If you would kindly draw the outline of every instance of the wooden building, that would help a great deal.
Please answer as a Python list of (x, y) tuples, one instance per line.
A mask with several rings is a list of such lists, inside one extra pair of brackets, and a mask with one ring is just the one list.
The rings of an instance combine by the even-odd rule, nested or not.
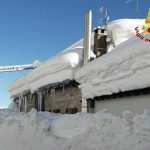
[[(39, 111), (47, 111), (57, 113), (69, 113), (71, 114), (82, 111), (85, 112), (87, 107), (82, 97), (81, 91), (78, 87), (79, 84), (71, 77), (75, 74), (76, 68), (82, 67), (81, 61), (82, 63), (83, 59), (81, 56), (83, 50), (83, 46), (78, 47), (78, 45), (82, 45), (83, 41), (80, 40), (77, 44), (73, 44), (73, 46), (69, 47), (69, 51), (65, 51), (53, 58), (40, 65), (39, 67), (29, 73), (25, 76), (20, 78), (12, 83), (9, 88), (9, 92), (11, 93), (11, 97), (18, 107), (20, 111), (25, 112), (29, 112), (33, 107)], [(101, 56), (107, 52), (106, 34), (106, 30), (104, 31), (99, 28), (95, 30), (95, 39), (92, 45), (95, 49), (93, 50), (97, 57)], [(66, 61), (66, 57), (69, 53), (70, 57), (73, 53), (73, 59), (68, 58), (70, 62), (64, 62), (64, 57)], [(72, 60), (76, 62), (76, 58), (80, 59), (75, 67), (70, 66), (74, 63)], [(66, 75), (67, 72), (67, 77), (64, 77), (61, 82), (56, 82), (59, 81), (60, 76)], [(27, 85), (31, 85), (31, 88), (34, 86), (34, 91)], [(41, 81), (45, 83), (40, 85), (38, 85)], [(58, 72), (57, 69), (61, 69)], [(54, 78), (57, 81), (53, 81)]]
[(17, 103), (20, 110), (20, 111), (27, 112), (31, 110), (33, 108), (37, 109), (39, 111), (47, 111), (57, 113), (67, 113), (71, 114), (82, 111), (81, 110), (81, 101), (82, 103), (81, 93), (79, 89), (78, 88), (78, 83), (73, 80), (66, 80), (66, 81), (59, 83), (48, 85), (45, 86), (40, 88), (36, 91), (33, 93), (32, 93), (29, 91), (27, 91), (21, 95), (14, 96), (14, 101)]

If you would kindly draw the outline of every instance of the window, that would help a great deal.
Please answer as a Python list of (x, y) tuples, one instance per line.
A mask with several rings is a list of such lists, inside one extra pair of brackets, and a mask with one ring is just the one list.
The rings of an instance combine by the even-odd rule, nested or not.
[(61, 113), (60, 109), (54, 109), (53, 112), (56, 113)]
[(77, 113), (78, 112), (76, 107), (72, 108), (68, 108), (66, 109), (66, 113), (73, 114)]

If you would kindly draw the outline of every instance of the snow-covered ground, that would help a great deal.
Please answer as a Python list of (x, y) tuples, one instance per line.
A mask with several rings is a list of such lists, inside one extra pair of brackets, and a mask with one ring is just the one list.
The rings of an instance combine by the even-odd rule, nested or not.
[(19, 113), (13, 110), (3, 109), (5, 110), (0, 110), (0, 150), (149, 150), (150, 144), (150, 110), (145, 110), (143, 114), (139, 115), (134, 115), (130, 112), (125, 112), (117, 116), (111, 113), (106, 110), (104, 110), (95, 114), (90, 114), (80, 113), (73, 115), (68, 115), (54, 114), (47, 112), (37, 112), (34, 110), (28, 113)]

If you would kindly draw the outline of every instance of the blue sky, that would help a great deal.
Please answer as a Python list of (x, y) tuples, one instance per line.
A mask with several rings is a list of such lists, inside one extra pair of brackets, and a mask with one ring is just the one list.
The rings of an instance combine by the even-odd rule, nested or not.
[[(37, 59), (43, 61), (52, 56), (56, 54), (60, 51), (67, 47), (78, 40), (83, 37), (83, 20), (85, 12), (90, 9), (93, 11), (93, 28), (98, 26), (100, 15), (98, 12), (100, 7), (103, 6), (108, 8), (111, 20), (122, 18), (135, 18), (136, 14), (136, 7), (135, 0), (129, 4), (125, 5), (124, 0), (0, 0), (0, 66), (6, 65), (25, 64), (31, 63)], [(28, 72), (24, 71), (20, 72), (8, 73), (0, 73), (0, 106), (7, 106), (10, 102), (9, 95), (7, 91), (7, 88), (10, 83), (17, 78)], [(139, 18), (145, 18), (147, 15), (147, 11), (150, 6), (150, 0), (139, 0), (140, 9)]]

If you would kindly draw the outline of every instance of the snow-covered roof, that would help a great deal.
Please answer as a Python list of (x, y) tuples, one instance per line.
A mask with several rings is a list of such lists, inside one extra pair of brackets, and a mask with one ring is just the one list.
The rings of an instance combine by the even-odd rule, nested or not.
[(53, 83), (60, 82), (65, 80), (68, 79), (72, 80), (73, 78), (74, 70), (80, 66), (81, 62), (81, 55), (83, 47), (81, 46), (79, 46), (60, 53), (57, 55), (49, 59), (43, 63), (35, 69), (30, 72), (26, 75), (18, 79), (11, 83), (8, 89), (11, 95), (15, 95), (27, 90), (29, 90), (34, 91), (43, 86), (46, 85)]
[(111, 31), (112, 32), (115, 46), (116, 46), (126, 41), (131, 38), (135, 37), (135, 29), (137, 26), (140, 27), (144, 24), (145, 20), (143, 19), (119, 19), (114, 21), (113, 21), (108, 24), (108, 31)]
[[(22, 92), (27, 90), (34, 91), (38, 89), (43, 86), (54, 83), (61, 82), (65, 80), (70, 80), (74, 79), (74, 75), (77, 70), (82, 66), (82, 59), (83, 43), (83, 39), (80, 40), (66, 49), (57, 55), (49, 59), (43, 63), (23, 77), (20, 78), (11, 83), (9, 87), (8, 88), (8, 92), (9, 90), (11, 96), (16, 95)], [(121, 19), (123, 20), (118, 20), (111, 22), (108, 26), (108, 30), (112, 32), (115, 45), (118, 45), (123, 42), (133, 37), (134, 35), (133, 27), (135, 24), (140, 25), (143, 23), (143, 20), (135, 19), (134, 20), (130, 19)], [(110, 52), (111, 48), (112, 50), (112, 43), (110, 43), (108, 48)], [(92, 48), (93, 46), (93, 40), (94, 34), (92, 34)], [(93, 57), (95, 56), (91, 53)], [(128, 23), (130, 22), (131, 24)]]
[[(81, 83), (80, 87), (82, 91), (82, 94), (84, 98), (93, 98), (99, 96), (105, 95), (109, 95), (115, 93), (127, 91), (137, 89), (145, 88), (150, 86), (150, 77), (149, 79), (150, 73), (150, 43), (147, 43), (135, 37), (123, 43), (118, 46), (112, 51), (93, 61), (88, 64), (80, 69), (78, 71), (75, 76), (76, 82), (77, 80), (80, 84)], [(145, 39), (149, 37), (149, 35), (145, 35)]]
[(48, 60), (43, 64), (39, 67), (34, 70), (28, 74), (26, 76), (27, 79), (30, 86), (29, 86), (31, 91), (33, 91), (45, 85), (54, 83), (61, 82), (67, 79), (73, 80), (74, 78), (74, 71), (81, 65), (82, 57), (81, 59), (82, 53), (82, 51), (83, 47), (76, 47), (69, 50), (70, 51), (63, 52)]
[[(9, 85), (8, 90), (11, 96), (19, 94), (25, 91), (29, 90), (32, 92), (46, 85), (61, 82), (67, 80), (73, 80), (74, 78), (74, 74), (75, 70), (81, 67), (82, 63), (83, 39), (81, 39), (72, 45), (67, 48), (63, 51), (59, 53), (55, 56), (50, 58), (46, 61), (30, 72), (26, 75), (14, 81)], [(91, 51), (91, 57), (95, 57), (93, 53)]]

